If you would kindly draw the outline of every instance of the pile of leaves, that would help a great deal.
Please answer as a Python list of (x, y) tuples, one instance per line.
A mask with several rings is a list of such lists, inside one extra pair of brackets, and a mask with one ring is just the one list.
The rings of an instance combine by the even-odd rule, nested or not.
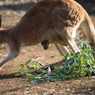
[[(28, 78), (28, 80), (26, 81), (37, 82), (51, 81), (66, 80), (74, 78), (90, 77), (94, 77), (95, 75), (95, 54), (94, 47), (92, 47), (88, 44), (89, 42), (87, 41), (83, 42), (79, 40), (78, 41), (81, 45), (82, 47), (81, 52), (80, 52), (75, 53), (67, 54), (61, 57), (64, 59), (63, 66), (59, 67), (52, 71), (50, 69), (50, 68), (49, 66), (47, 70), (43, 69), (40, 69), (39, 71), (38, 69), (43, 66), (42, 65), (42, 64), (38, 62), (33, 62), (30, 60), (25, 63), (26, 64), (21, 64), (19, 70), (20, 73), (19, 74), (15, 74), (15, 76), (20, 76), (18, 75), (27, 76)], [(33, 73), (35, 70), (38, 70), (38, 72), (39, 73)], [(47, 72), (48, 72), (49, 69), (51, 71), (52, 72), (48, 74)]]

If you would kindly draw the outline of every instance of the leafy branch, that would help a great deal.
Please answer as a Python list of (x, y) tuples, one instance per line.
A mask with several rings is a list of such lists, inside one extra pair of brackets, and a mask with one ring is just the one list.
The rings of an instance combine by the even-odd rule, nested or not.
[(28, 81), (35, 82), (51, 81), (66, 80), (74, 78), (88, 77), (95, 76), (95, 54), (94, 47), (92, 47), (88, 44), (89, 42), (87, 41), (83, 42), (79, 40), (78, 41), (81, 45), (82, 47), (81, 52), (74, 53), (68, 54), (67, 54), (61, 57), (65, 60), (64, 61), (62, 66), (57, 68), (49, 74), (46, 73), (48, 72), (44, 69), (41, 69), (37, 72), (39, 73), (34, 74), (36, 73), (31, 73), (35, 70), (39, 69), (39, 68), (44, 66), (40, 63), (36, 62), (31, 62), (31, 60), (27, 61), (25, 64), (21, 64), (20, 67), (19, 72), (21, 73), (17, 74), (17, 76), (20, 75), (18, 74), (23, 75), (28, 77)]

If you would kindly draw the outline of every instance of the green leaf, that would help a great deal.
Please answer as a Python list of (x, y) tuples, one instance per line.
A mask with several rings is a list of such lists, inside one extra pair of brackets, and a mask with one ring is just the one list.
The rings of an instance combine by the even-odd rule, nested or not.
[(34, 78), (34, 75), (30, 74), (25, 74), (29, 77)]
[(27, 65), (28, 64), (32, 61), (30, 60), (28, 60), (25, 64)]
[(79, 64), (78, 60), (74, 60), (74, 62), (75, 66), (79, 66)]
[(19, 72), (18, 74), (14, 74), (14, 76), (17, 76), (15, 77), (20, 76), (22, 75), (20, 74)]

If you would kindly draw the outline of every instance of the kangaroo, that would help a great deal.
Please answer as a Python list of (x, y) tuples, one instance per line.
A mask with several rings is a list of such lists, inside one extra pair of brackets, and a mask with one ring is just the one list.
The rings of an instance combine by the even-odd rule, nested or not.
[[(87, 38), (88, 41), (90, 41), (89, 45), (93, 46), (95, 42), (94, 41), (95, 32), (94, 26), (88, 14), (83, 8), (82, 6), (75, 1), (73, 0), (42, 0), (38, 2), (33, 6), (31, 7), (21, 19), (18, 23), (18, 24), (11, 28), (7, 29), (1, 29), (0, 32), (0, 44), (5, 43), (7, 43), (9, 46), (10, 51), (6, 58), (0, 63), (0, 66), (4, 65), (6, 62), (13, 59), (19, 55), (21, 46), (24, 45), (28, 46), (33, 45), (35, 45), (41, 42), (44, 48), (44, 40), (46, 41), (45, 43), (47, 44), (45, 48), (45, 49), (49, 49), (48, 48), (49, 43), (54, 43), (57, 48), (62, 55), (67, 54), (65, 53), (70, 53), (66, 46), (69, 45), (71, 49), (75, 52), (76, 52), (80, 51), (75, 42), (72, 38), (75, 38), (77, 34), (78, 31), (77, 30), (81, 27), (83, 31), (82, 31)], [(59, 46), (62, 45), (63, 47)], [(1, 17), (0, 20), (1, 22)]]

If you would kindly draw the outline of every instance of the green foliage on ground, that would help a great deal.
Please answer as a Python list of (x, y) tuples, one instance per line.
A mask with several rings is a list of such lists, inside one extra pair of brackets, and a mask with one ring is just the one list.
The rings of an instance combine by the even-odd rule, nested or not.
[(91, 47), (88, 43), (87, 41), (83, 42), (79, 40), (77, 41), (81, 44), (82, 48), (81, 52), (74, 53), (68, 54), (67, 54), (61, 57), (64, 59), (63, 66), (57, 68), (49, 74), (48, 75), (47, 71), (42, 69), (43, 70), (41, 70), (37, 73), (32, 73), (40, 67), (42, 66), (41, 64), (37, 62), (33, 62), (30, 60), (25, 63), (26, 64), (21, 64), (19, 70), (20, 73), (15, 75), (16, 76), (17, 76), (21, 75), (26, 76), (28, 77), (28, 81), (35, 82), (53, 81), (64, 80), (72, 79), (75, 78), (90, 77), (95, 76), (95, 54), (94, 47)]

